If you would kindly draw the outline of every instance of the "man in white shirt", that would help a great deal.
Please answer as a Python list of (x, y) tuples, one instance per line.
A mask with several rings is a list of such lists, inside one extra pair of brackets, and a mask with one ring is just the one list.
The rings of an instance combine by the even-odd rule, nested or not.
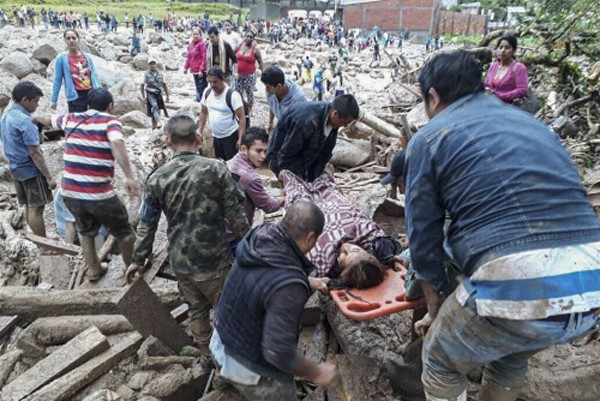
[(224, 80), (224, 74), (221, 68), (215, 66), (210, 68), (207, 74), (207, 79), (209, 86), (204, 92), (201, 102), (201, 108), (198, 131), (201, 136), (208, 117), (214, 140), (215, 156), (226, 161), (234, 157), (240, 146), (241, 139), (246, 129), (245, 113), (243, 105), (242, 99), (239, 93), (229, 87)]
[(229, 44), (235, 52), (242, 42), (242, 38), (238, 32), (232, 30), (233, 26), (230, 20), (226, 20), (224, 24), (225, 28), (225, 32), (222, 34), (222, 38)]

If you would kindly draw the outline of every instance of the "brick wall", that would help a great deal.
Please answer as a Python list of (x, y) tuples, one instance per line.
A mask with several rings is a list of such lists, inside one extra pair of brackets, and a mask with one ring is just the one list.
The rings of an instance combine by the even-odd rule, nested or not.
[(379, 1), (351, 4), (343, 6), (343, 24), (346, 29), (359, 28), (369, 30), (377, 25), (381, 30), (396, 31), (408, 30), (414, 32), (427, 32), (435, 28), (434, 23), (439, 5), (439, 0), (381, 0)]
[(446, 33), (464, 35), (485, 35), (487, 23), (486, 16), (482, 15), (475, 15), (464, 13), (448, 11), (441, 11), (439, 17), (437, 28), (437, 33), (442, 34)]

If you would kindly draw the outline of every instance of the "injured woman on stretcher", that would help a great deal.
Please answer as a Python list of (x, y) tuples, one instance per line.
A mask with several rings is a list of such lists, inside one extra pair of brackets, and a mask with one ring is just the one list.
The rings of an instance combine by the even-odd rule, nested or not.
[[(311, 182), (307, 182), (287, 170), (282, 170), (278, 178), (283, 182), (286, 198), (285, 205), (289, 206), (298, 202), (305, 201), (314, 203), (321, 209), (325, 217), (324, 229), (313, 249), (307, 254), (307, 258), (314, 264), (315, 269), (311, 275), (311, 285), (315, 289), (324, 290), (329, 280), (320, 278), (329, 278), (342, 283), (344, 287), (361, 289), (377, 286), (385, 279), (387, 269), (406, 270), (410, 259), (408, 251), (404, 252), (400, 243), (386, 234), (379, 226), (352, 202), (344, 196), (331, 177), (326, 172)], [(415, 292), (414, 298), (421, 297), (420, 291), (410, 291), (407, 287), (407, 294)], [(414, 283), (417, 290), (419, 286)]]

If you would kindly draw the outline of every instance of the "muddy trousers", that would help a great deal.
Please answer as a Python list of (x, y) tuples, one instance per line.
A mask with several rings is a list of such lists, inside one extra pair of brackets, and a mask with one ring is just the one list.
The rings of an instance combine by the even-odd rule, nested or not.
[(568, 342), (600, 328), (600, 315), (588, 313), (575, 313), (565, 316), (564, 321), (552, 320), (513, 320), (491, 317), (483, 317), (478, 315), (475, 303), (476, 294), (471, 295), (463, 307), (456, 298), (458, 288), (444, 303), (424, 340), (422, 355), (423, 365), (422, 379), (427, 399), (431, 401), (466, 401), (467, 374), (474, 369), (484, 365), (483, 382), (478, 401), (514, 401), (525, 378), (529, 358), (537, 352), (554, 345)]
[(206, 279), (200, 276), (192, 275), (186, 275), (176, 274), (180, 289), (186, 301), (189, 305), (190, 328), (195, 341), (199, 349), (204, 353), (208, 353), (208, 346), (210, 341), (212, 330), (210, 322), (210, 310), (215, 307), (221, 293), (229, 268), (219, 269), (216, 278)]

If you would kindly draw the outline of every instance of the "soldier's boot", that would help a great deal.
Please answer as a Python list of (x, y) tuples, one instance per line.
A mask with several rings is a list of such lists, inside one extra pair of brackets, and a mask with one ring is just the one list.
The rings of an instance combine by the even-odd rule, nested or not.
[(493, 383), (489, 381), (484, 378), (481, 385), (477, 400), (480, 401), (515, 401), (520, 393), (520, 388), (509, 388)]

